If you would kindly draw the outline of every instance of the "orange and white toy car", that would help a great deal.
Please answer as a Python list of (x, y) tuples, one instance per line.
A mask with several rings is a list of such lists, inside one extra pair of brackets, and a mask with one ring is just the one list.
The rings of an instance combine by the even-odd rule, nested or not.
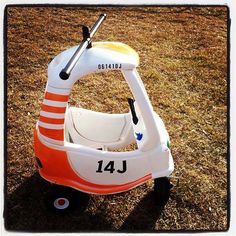
[[(43, 178), (59, 187), (60, 191), (54, 194), (49, 203), (56, 211), (67, 211), (72, 205), (72, 194), (64, 189), (75, 189), (81, 192), (95, 194), (111, 194), (126, 191), (139, 185), (150, 179), (155, 179), (154, 189), (159, 204), (164, 204), (168, 201), (171, 185), (168, 178), (175, 168), (169, 147), (169, 137), (163, 122), (154, 110), (136, 68), (139, 63), (139, 56), (132, 48), (125, 44), (117, 42), (98, 42), (92, 44), (91, 40), (94, 34), (107, 15), (102, 14), (89, 32), (89, 28), (83, 25), (83, 39), (80, 45), (63, 51), (52, 60), (48, 68), (48, 80), (38, 122), (35, 129), (34, 138), (35, 152), (40, 174)], [(75, 107), (68, 107), (68, 101), (73, 86), (82, 76), (109, 70), (120, 70), (129, 86), (135, 99), (128, 98), (130, 112), (123, 114), (108, 114)], [(123, 148), (136, 141), (138, 150), (123, 152), (115, 152), (114, 149)]]

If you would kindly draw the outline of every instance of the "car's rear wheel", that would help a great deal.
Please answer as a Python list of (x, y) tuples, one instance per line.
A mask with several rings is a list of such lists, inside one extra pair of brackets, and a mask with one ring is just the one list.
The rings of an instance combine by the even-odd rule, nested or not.
[(168, 177), (162, 177), (154, 180), (154, 190), (155, 198), (157, 202), (158, 206), (163, 207), (166, 205), (170, 197), (170, 190), (172, 187), (172, 183), (171, 185), (170, 181)]
[(76, 190), (69, 187), (62, 186), (58, 185), (53, 185), (52, 189), (51, 189), (47, 195), (46, 194), (45, 202), (47, 209), (55, 213), (63, 214), (68, 213), (73, 210), (80, 205), (80, 201), (82, 203), (86, 194)]

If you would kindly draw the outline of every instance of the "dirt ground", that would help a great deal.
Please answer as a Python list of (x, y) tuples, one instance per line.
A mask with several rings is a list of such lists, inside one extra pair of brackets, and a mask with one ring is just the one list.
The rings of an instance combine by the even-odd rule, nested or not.
[[(4, 219), (6, 230), (42, 232), (48, 231), (67, 232), (102, 232), (107, 231), (142, 232), (173, 230), (228, 230), (228, 210), (227, 174), (229, 169), (227, 165), (228, 158), (227, 151), (227, 93), (229, 84), (227, 72), (227, 50), (228, 28), (227, 23), (228, 11), (226, 7), (75, 7), (44, 7), (40, 6), (16, 7), (10, 6), (5, 10), (7, 23), (7, 67), (5, 83), (7, 89), (6, 114), (7, 125), (5, 166), (6, 182)], [(128, 44), (138, 52), (140, 57), (140, 65), (139, 70), (153, 106), (164, 121), (171, 138), (171, 149), (175, 164), (174, 176), (179, 177), (179, 185), (172, 189), (170, 200), (162, 211), (155, 206), (152, 180), (130, 191), (116, 195), (102, 196), (91, 195), (81, 203), (82, 208), (64, 216), (54, 215), (46, 210), (43, 199), (51, 186), (38, 175), (34, 159), (33, 138), (33, 130), (38, 118), (47, 78), (47, 66), (51, 59), (65, 49), (78, 44), (81, 38), (80, 24), (92, 25), (102, 12), (106, 12), (108, 17), (96, 35), (94, 41), (120, 41)], [(127, 97), (131, 96), (128, 87), (120, 74), (111, 72), (84, 77), (74, 88), (70, 104), (104, 112), (119, 113), (128, 111)]]

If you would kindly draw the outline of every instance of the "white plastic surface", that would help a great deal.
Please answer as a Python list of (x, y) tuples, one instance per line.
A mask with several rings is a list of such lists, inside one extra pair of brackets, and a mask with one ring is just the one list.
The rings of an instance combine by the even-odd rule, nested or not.
[(68, 136), (68, 132), (69, 133), (74, 143), (80, 144), (96, 148), (103, 148), (105, 147), (111, 149), (124, 147), (136, 141), (134, 140), (133, 133), (130, 115), (129, 113), (123, 114), (110, 114), (92, 111), (85, 109), (80, 108), (70, 107), (66, 114), (66, 132)]
[[(173, 160), (170, 151), (167, 146), (167, 141), (169, 137), (163, 122), (158, 115), (154, 112), (147, 93), (136, 69), (139, 62), (138, 57), (134, 50), (123, 44), (117, 43), (108, 43), (93, 43), (94, 47), (90, 49), (86, 49), (73, 70), (69, 79), (65, 81), (59, 78), (59, 74), (61, 70), (66, 64), (76, 49), (76, 47), (71, 48), (63, 52), (54, 59), (50, 64), (48, 68), (48, 80), (46, 91), (58, 94), (65, 95), (69, 94), (75, 82), (81, 77), (90, 73), (116, 69), (121, 70), (132, 92), (135, 102), (135, 106), (139, 121), (137, 125), (133, 124), (131, 114), (107, 114), (90, 111), (79, 108), (71, 108), (67, 109), (65, 117), (65, 133), (66, 139), (62, 145), (52, 141), (38, 132), (39, 138), (44, 144), (53, 148), (66, 151), (71, 167), (77, 175), (92, 183), (105, 185), (114, 184), (122, 184), (129, 183), (151, 174), (153, 178), (168, 176), (172, 173), (174, 166)], [(103, 151), (124, 147), (136, 140), (138, 145), (138, 150), (125, 152)], [(56, 118), (57, 114), (44, 113), (48, 117)], [(103, 147), (102, 151), (96, 150)], [(127, 169), (123, 171), (125, 165)], [(69, 142), (71, 138), (73, 142)]]
[(70, 76), (68, 80), (64, 80), (60, 79), (59, 74), (61, 70), (65, 67), (67, 63), (74, 53), (78, 47), (73, 47), (66, 50), (61, 53), (52, 60), (48, 67), (48, 85), (59, 88), (64, 89), (71, 89), (74, 84), (79, 78), (88, 74), (96, 72), (100, 72), (108, 70), (114, 70), (117, 66), (117, 70), (129, 70), (134, 68), (138, 65), (139, 61), (138, 54), (131, 48), (127, 45), (122, 43), (116, 42), (94, 42), (92, 48), (86, 49), (80, 58), (76, 65), (72, 71)]
[(74, 125), (74, 127), (78, 133), (86, 139), (101, 143), (111, 142), (115, 142), (119, 140), (121, 138), (123, 129), (125, 128), (126, 122), (125, 118), (123, 114), (111, 114), (111, 115), (99, 112), (90, 111), (90, 110), (71, 108), (71, 113)]
[[(148, 174), (152, 174), (152, 178), (156, 178), (165, 176), (169, 176), (172, 172), (174, 168), (173, 160), (169, 149), (165, 145), (161, 145), (149, 151), (143, 152), (139, 150), (132, 151), (126, 152), (120, 152), (102, 151), (77, 144), (65, 142), (65, 146), (59, 146), (49, 143), (39, 134), (40, 139), (44, 144), (60, 150), (66, 150), (68, 155), (71, 166), (75, 173), (84, 179), (92, 183), (99, 184), (108, 185), (113, 184), (117, 185), (131, 182), (143, 177)], [(109, 171), (104, 171), (105, 166), (111, 161), (115, 162), (114, 163), (114, 172), (112, 173)], [(123, 173), (119, 173), (118, 170), (123, 170), (123, 161), (126, 161), (127, 170)], [(102, 172), (97, 172), (99, 164), (98, 161), (103, 161)]]

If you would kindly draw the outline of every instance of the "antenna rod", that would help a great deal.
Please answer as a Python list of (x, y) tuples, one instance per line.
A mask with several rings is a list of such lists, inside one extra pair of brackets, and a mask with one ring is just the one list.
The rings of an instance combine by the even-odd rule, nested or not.
[(68, 79), (73, 69), (80, 57), (83, 53), (86, 48), (91, 45), (92, 38), (102, 23), (106, 18), (106, 14), (101, 14), (98, 19), (95, 23), (91, 29), (90, 33), (89, 30), (87, 26), (83, 26), (83, 35), (84, 37), (82, 41), (69, 61), (66, 65), (64, 69), (62, 69), (59, 75), (61, 79), (66, 80)]

